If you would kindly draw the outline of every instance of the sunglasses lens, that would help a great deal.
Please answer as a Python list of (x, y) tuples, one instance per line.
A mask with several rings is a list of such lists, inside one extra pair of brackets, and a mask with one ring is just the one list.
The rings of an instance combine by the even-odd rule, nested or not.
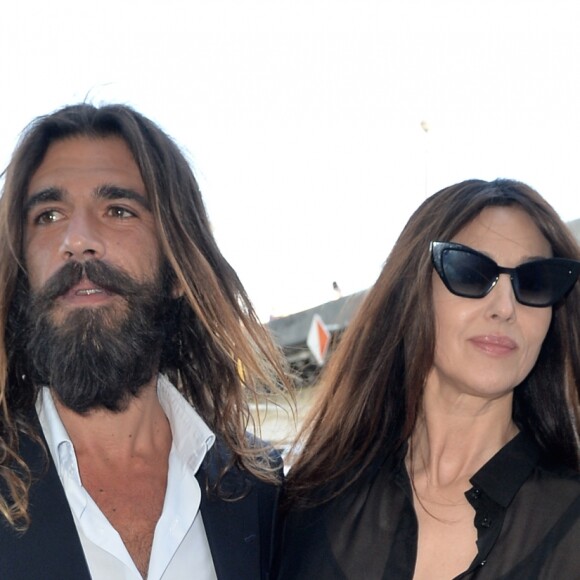
[(446, 248), (442, 250), (441, 263), (444, 281), (452, 292), (462, 297), (480, 298), (486, 295), (492, 287), (498, 274), (497, 266), (493, 261), (482, 255), (460, 249)]
[(518, 267), (514, 287), (518, 299), (521, 303), (532, 306), (550, 306), (559, 301), (573, 286), (577, 278), (577, 271), (565, 261), (557, 261), (552, 259), (529, 262)]
[(550, 258), (534, 260), (513, 268), (499, 266), (490, 258), (468, 247), (456, 243), (433, 241), (431, 247), (433, 265), (448, 290), (458, 296), (470, 298), (482, 298), (488, 294), (498, 279), (500, 274), (505, 274), (510, 276), (514, 293), (517, 301), (524, 305), (536, 307), (547, 307), (556, 304), (572, 289), (580, 274), (580, 261), (561, 258)]

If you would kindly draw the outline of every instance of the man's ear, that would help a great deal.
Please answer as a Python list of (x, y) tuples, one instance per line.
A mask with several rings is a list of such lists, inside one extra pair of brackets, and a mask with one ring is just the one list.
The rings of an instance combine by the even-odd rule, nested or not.
[(173, 268), (172, 268), (167, 260), (165, 263), (165, 290), (169, 292), (170, 297), (173, 299), (178, 299), (182, 297), (185, 293), (184, 287), (182, 283), (179, 279), (177, 274)]
[(184, 296), (185, 293), (182, 285), (180, 281), (176, 280), (175, 279), (171, 292), (171, 297), (174, 299), (178, 299)]

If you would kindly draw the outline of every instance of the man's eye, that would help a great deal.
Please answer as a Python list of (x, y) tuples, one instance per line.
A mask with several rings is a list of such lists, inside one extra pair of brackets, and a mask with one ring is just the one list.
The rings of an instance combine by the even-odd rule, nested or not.
[(131, 211), (123, 207), (114, 206), (114, 207), (109, 208), (108, 212), (110, 216), (121, 219), (125, 219), (135, 217), (135, 214)]
[(34, 220), (34, 224), (45, 225), (50, 224), (55, 222), (60, 219), (61, 215), (58, 211), (54, 210), (48, 210), (39, 214)]

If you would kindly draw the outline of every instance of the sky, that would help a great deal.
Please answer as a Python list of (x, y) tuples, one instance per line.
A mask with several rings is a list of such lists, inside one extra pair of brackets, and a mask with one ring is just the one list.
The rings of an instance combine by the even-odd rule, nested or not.
[(172, 0), (26, 1), (10, 2), (0, 23), (1, 87), (0, 106), (0, 167), (5, 168), (22, 129), (35, 117), (79, 101), (127, 103), (157, 122), (184, 149), (199, 182), (219, 246), (240, 276), (262, 320), (306, 309), (335, 298), (334, 281), (345, 296), (373, 284), (389, 251), (413, 210), (430, 194), (462, 179), (512, 177), (537, 188), (566, 221), (580, 218), (578, 173), (580, 144), (580, 2), (569, 0)]

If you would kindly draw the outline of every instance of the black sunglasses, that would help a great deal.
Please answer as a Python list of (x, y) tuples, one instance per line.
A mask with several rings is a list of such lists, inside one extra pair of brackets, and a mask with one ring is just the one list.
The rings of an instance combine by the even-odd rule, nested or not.
[(448, 242), (432, 241), (430, 247), (433, 266), (449, 291), (458, 296), (470, 298), (482, 298), (490, 292), (497, 282), (500, 274), (509, 274), (516, 300), (521, 304), (534, 307), (546, 307), (554, 305), (572, 289), (580, 274), (580, 261), (570, 259), (558, 258), (535, 259), (513, 268), (502, 267), (485, 255), (464, 245)]

